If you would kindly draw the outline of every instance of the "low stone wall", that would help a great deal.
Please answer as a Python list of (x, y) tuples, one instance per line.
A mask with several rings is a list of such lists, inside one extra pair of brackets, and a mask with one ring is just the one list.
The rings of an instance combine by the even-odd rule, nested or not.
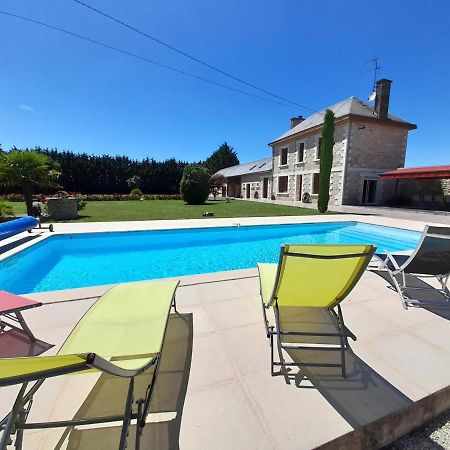
[(48, 214), (52, 220), (72, 220), (78, 218), (77, 204), (77, 200), (73, 196), (68, 198), (47, 198), (47, 204)]

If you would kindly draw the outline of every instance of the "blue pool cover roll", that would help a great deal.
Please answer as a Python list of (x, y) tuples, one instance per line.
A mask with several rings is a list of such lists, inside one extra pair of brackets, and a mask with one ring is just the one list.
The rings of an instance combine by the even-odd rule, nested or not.
[(31, 216), (28, 216), (17, 219), (3, 223), (0, 223), (0, 240), (4, 239), (24, 231), (30, 230), (38, 225), (37, 219)]

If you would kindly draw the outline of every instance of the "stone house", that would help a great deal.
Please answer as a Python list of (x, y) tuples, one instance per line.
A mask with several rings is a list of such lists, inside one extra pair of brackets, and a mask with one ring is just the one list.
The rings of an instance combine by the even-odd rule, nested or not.
[[(408, 131), (418, 128), (414, 125), (388, 113), (391, 80), (382, 79), (377, 82), (375, 107), (354, 97), (349, 98), (329, 107), (335, 113), (335, 142), (333, 150), (333, 162), (330, 183), (330, 205), (354, 205), (384, 203), (395, 195), (395, 183), (391, 180), (381, 180), (379, 175), (384, 172), (404, 166), (406, 151)], [(291, 119), (291, 129), (269, 144), (272, 148), (273, 166), (272, 198), (301, 202), (305, 201), (315, 203), (318, 196), (320, 157), (320, 143), (325, 109), (304, 119), (300, 116)]]
[(226, 182), (222, 189), (222, 196), (253, 199), (269, 198), (272, 188), (272, 157), (262, 159), (239, 165), (223, 169), (217, 172), (226, 178)]

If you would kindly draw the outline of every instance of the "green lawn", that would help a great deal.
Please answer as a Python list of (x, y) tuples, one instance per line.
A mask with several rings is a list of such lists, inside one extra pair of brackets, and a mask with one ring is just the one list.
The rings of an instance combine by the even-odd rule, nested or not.
[[(213, 212), (215, 218), (232, 217), (282, 216), (311, 215), (319, 214), (317, 210), (293, 207), (274, 204), (235, 200), (229, 202), (221, 201), (209, 201), (203, 205), (186, 205), (180, 200), (153, 200), (151, 201), (104, 201), (88, 202), (86, 208), (80, 212), (80, 217), (77, 221), (84, 222), (122, 221), (141, 220), (176, 219), (185, 219), (202, 218), (202, 214), (207, 211)], [(25, 213), (25, 203), (13, 203), (16, 214)]]

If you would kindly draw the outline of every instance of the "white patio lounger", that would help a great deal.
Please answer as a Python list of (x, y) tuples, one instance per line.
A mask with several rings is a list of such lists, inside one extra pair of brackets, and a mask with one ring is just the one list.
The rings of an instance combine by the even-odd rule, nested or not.
[[(416, 248), (411, 255), (404, 255), (385, 253), (376, 255), (382, 262), (378, 270), (386, 270), (390, 277), (394, 286), (399, 294), (404, 308), (415, 307), (450, 308), (450, 293), (447, 287), (450, 271), (450, 227), (426, 226)], [(434, 288), (424, 283), (420, 285), (413, 285), (410, 281), (416, 277), (434, 277), (440, 282), (440, 288)], [(440, 300), (414, 298), (420, 290), (423, 298), (423, 293), (430, 290), (440, 294)]]

